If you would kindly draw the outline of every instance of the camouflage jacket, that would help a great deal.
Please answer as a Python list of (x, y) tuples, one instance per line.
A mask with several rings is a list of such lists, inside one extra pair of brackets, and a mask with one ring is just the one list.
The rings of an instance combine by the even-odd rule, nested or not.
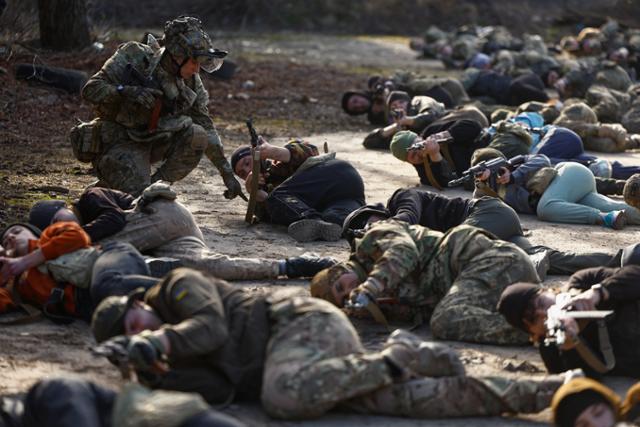
[[(92, 76), (82, 90), (82, 98), (92, 104), (99, 118), (118, 123), (126, 128), (129, 135), (134, 141), (154, 141), (166, 139), (174, 133), (186, 129), (193, 123), (202, 126), (208, 134), (205, 154), (221, 172), (233, 173), (224, 156), (221, 142), (209, 113), (208, 106), (209, 96), (198, 73), (190, 79), (185, 80), (168, 72), (162, 64), (169, 59), (163, 54), (163, 49), (156, 51), (149, 46), (136, 42), (127, 42), (120, 46), (96, 74)], [(152, 132), (147, 129), (151, 119), (152, 110), (130, 101), (116, 90), (119, 85), (128, 86), (140, 86), (144, 84), (136, 76), (141, 76), (152, 81), (151, 85), (162, 91), (162, 107), (156, 130)]]
[(428, 306), (432, 308), (446, 295), (461, 268), (456, 262), (456, 258), (466, 248), (477, 234), (488, 234), (477, 228), (464, 225), (454, 227), (445, 233), (434, 231), (424, 227), (393, 220), (376, 223), (361, 239), (356, 240), (356, 248), (348, 263), (349, 267), (357, 274), (360, 282), (364, 282), (369, 277), (377, 279), (385, 288), (385, 296), (397, 298), (401, 303), (416, 306)]

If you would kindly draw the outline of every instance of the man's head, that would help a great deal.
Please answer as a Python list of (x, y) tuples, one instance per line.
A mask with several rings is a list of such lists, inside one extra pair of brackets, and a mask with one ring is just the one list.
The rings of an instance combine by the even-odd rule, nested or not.
[(357, 115), (361, 115), (366, 113), (370, 110), (372, 103), (370, 97), (366, 93), (359, 91), (348, 91), (343, 94), (341, 103), (343, 110), (348, 114), (353, 116)]
[(393, 155), (399, 160), (408, 162), (412, 164), (421, 164), (423, 160), (420, 150), (410, 151), (407, 149), (413, 144), (423, 140), (416, 133), (405, 130), (396, 133), (393, 137), (390, 144), (390, 149)]
[(252, 169), (251, 147), (246, 145), (238, 147), (232, 154), (231, 159), (231, 165), (234, 172), (238, 176), (243, 179), (246, 179)]
[(485, 147), (486, 148), (481, 148), (474, 151), (471, 158), (470, 162), (471, 166), (475, 166), (483, 161), (491, 160), (497, 158), (501, 158), (506, 159), (506, 156), (498, 150), (493, 148)]
[(312, 280), (310, 286), (310, 292), (313, 297), (323, 299), (339, 307), (343, 307), (346, 299), (349, 295), (359, 284), (357, 275), (344, 264), (340, 263), (317, 273)]
[(105, 299), (98, 305), (92, 317), (91, 326), (95, 339), (99, 343), (115, 336), (122, 335), (133, 335), (141, 332), (145, 330), (157, 330), (163, 323), (155, 311), (148, 305), (142, 301), (145, 291), (143, 288), (139, 288), (127, 296), (112, 296)]
[(407, 92), (399, 91), (391, 91), (388, 96), (386, 103), (389, 111), (400, 110), (407, 111), (409, 103), (411, 99)]
[(6, 255), (13, 257), (18, 257), (26, 255), (29, 250), (29, 240), (37, 240), (41, 234), (41, 231), (36, 227), (31, 224), (25, 223), (16, 223), (10, 225), (1, 232), (0, 237), (0, 245), (4, 248)]
[(546, 331), (545, 322), (547, 318), (547, 311), (555, 302), (555, 294), (546, 291), (537, 284), (527, 283), (516, 283), (507, 287), (502, 293), (497, 305), (497, 311), (503, 315), (509, 324), (529, 334), (533, 342), (537, 342), (543, 339), (546, 335)]
[[(29, 213), (29, 217), (28, 222), (42, 230), (49, 226), (53, 222), (53, 218), (58, 214), (60, 210), (66, 209), (68, 211), (66, 203), (61, 200), (43, 200), (35, 203)], [(62, 213), (61, 217), (67, 218), (69, 213)]]
[(223, 62), (223, 58), (227, 55), (226, 51), (215, 49), (210, 38), (203, 29), (201, 21), (193, 17), (182, 16), (166, 22), (164, 32), (164, 44), (167, 50), (177, 67), (181, 77), (187, 79), (198, 73), (201, 67), (204, 71), (211, 73), (219, 69)]
[(561, 427), (613, 427), (619, 417), (620, 400), (614, 392), (605, 386), (589, 378), (575, 378), (562, 386), (556, 391), (551, 404), (553, 413), (554, 425)]

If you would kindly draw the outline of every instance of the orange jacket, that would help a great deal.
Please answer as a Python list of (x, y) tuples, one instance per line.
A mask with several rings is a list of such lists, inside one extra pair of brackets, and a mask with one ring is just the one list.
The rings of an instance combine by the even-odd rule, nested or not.
[[(62, 255), (91, 246), (91, 240), (81, 226), (73, 222), (59, 222), (51, 225), (44, 230), (39, 240), (33, 240), (29, 242), (29, 253), (39, 248), (42, 252), (46, 260), (54, 259)], [(56, 287), (56, 282), (47, 274), (42, 273), (35, 267), (28, 270), (19, 281), (16, 289), (23, 301), (41, 308), (49, 299), (52, 289)], [(67, 314), (75, 314), (76, 310), (74, 297), (75, 291), (73, 285), (66, 285), (64, 289), (64, 307)], [(0, 313), (15, 308), (15, 304), (9, 291), (4, 288), (0, 288)]]

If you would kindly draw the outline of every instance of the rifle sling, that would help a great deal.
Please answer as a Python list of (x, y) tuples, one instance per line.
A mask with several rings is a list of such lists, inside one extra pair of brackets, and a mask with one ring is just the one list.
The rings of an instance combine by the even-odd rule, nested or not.
[(603, 362), (584, 341), (578, 337), (577, 339), (576, 350), (584, 362), (588, 364), (595, 371), (602, 374), (606, 373), (613, 369), (616, 363), (609, 337), (605, 321), (601, 319), (597, 321), (598, 327), (598, 334), (600, 350), (604, 358)]
[(425, 173), (429, 182), (432, 186), (438, 190), (442, 190), (443, 188), (440, 184), (435, 178), (432, 171), (431, 166), (430, 160), (429, 160), (428, 156), (424, 158), (423, 164)]
[(449, 164), (450, 167), (455, 169), (455, 164), (451, 155), (449, 148), (449, 143), (447, 142), (444, 142), (440, 143), (440, 150), (445, 158)]
[(375, 321), (385, 326), (390, 331), (390, 327), (386, 317), (378, 305), (375, 301), (370, 301), (365, 307), (366, 309)]

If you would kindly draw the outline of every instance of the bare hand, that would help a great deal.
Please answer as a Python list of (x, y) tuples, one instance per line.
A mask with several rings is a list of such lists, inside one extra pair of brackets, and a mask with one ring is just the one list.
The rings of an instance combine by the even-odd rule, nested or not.
[[(252, 171), (251, 173), (250, 171), (245, 180), (245, 186), (246, 190), (250, 193), (253, 179), (252, 178)], [(265, 183), (265, 179), (264, 177), (261, 173), (258, 180), (258, 185), (264, 185)]]
[(511, 174), (509, 170), (505, 168), (500, 168), (500, 173), (497, 178), (496, 181), (498, 184), (502, 184), (506, 185), (510, 182)]
[(487, 169), (484, 170), (484, 171), (477, 175), (475, 176), (476, 180), (481, 181), (486, 181), (490, 178), (491, 174), (491, 171)]
[(17, 258), (12, 258), (0, 257), (0, 263), (2, 267), (0, 270), (0, 283), (6, 283), (10, 278), (18, 276), (25, 271), (26, 267), (23, 261), (23, 257)]
[(440, 149), (440, 147), (436, 139), (431, 137), (428, 137), (425, 141), (423, 151), (427, 154), (431, 155), (435, 155), (439, 153)]
[(569, 350), (574, 348), (577, 344), (577, 339), (579, 332), (579, 327), (575, 319), (571, 318), (563, 318), (561, 320), (563, 325), (566, 338), (564, 343), (561, 347), (562, 350)]
[(585, 311), (596, 310), (596, 306), (600, 301), (600, 294), (592, 289), (588, 289), (572, 298), (570, 300), (563, 308), (567, 308), (572, 307), (576, 311)]

